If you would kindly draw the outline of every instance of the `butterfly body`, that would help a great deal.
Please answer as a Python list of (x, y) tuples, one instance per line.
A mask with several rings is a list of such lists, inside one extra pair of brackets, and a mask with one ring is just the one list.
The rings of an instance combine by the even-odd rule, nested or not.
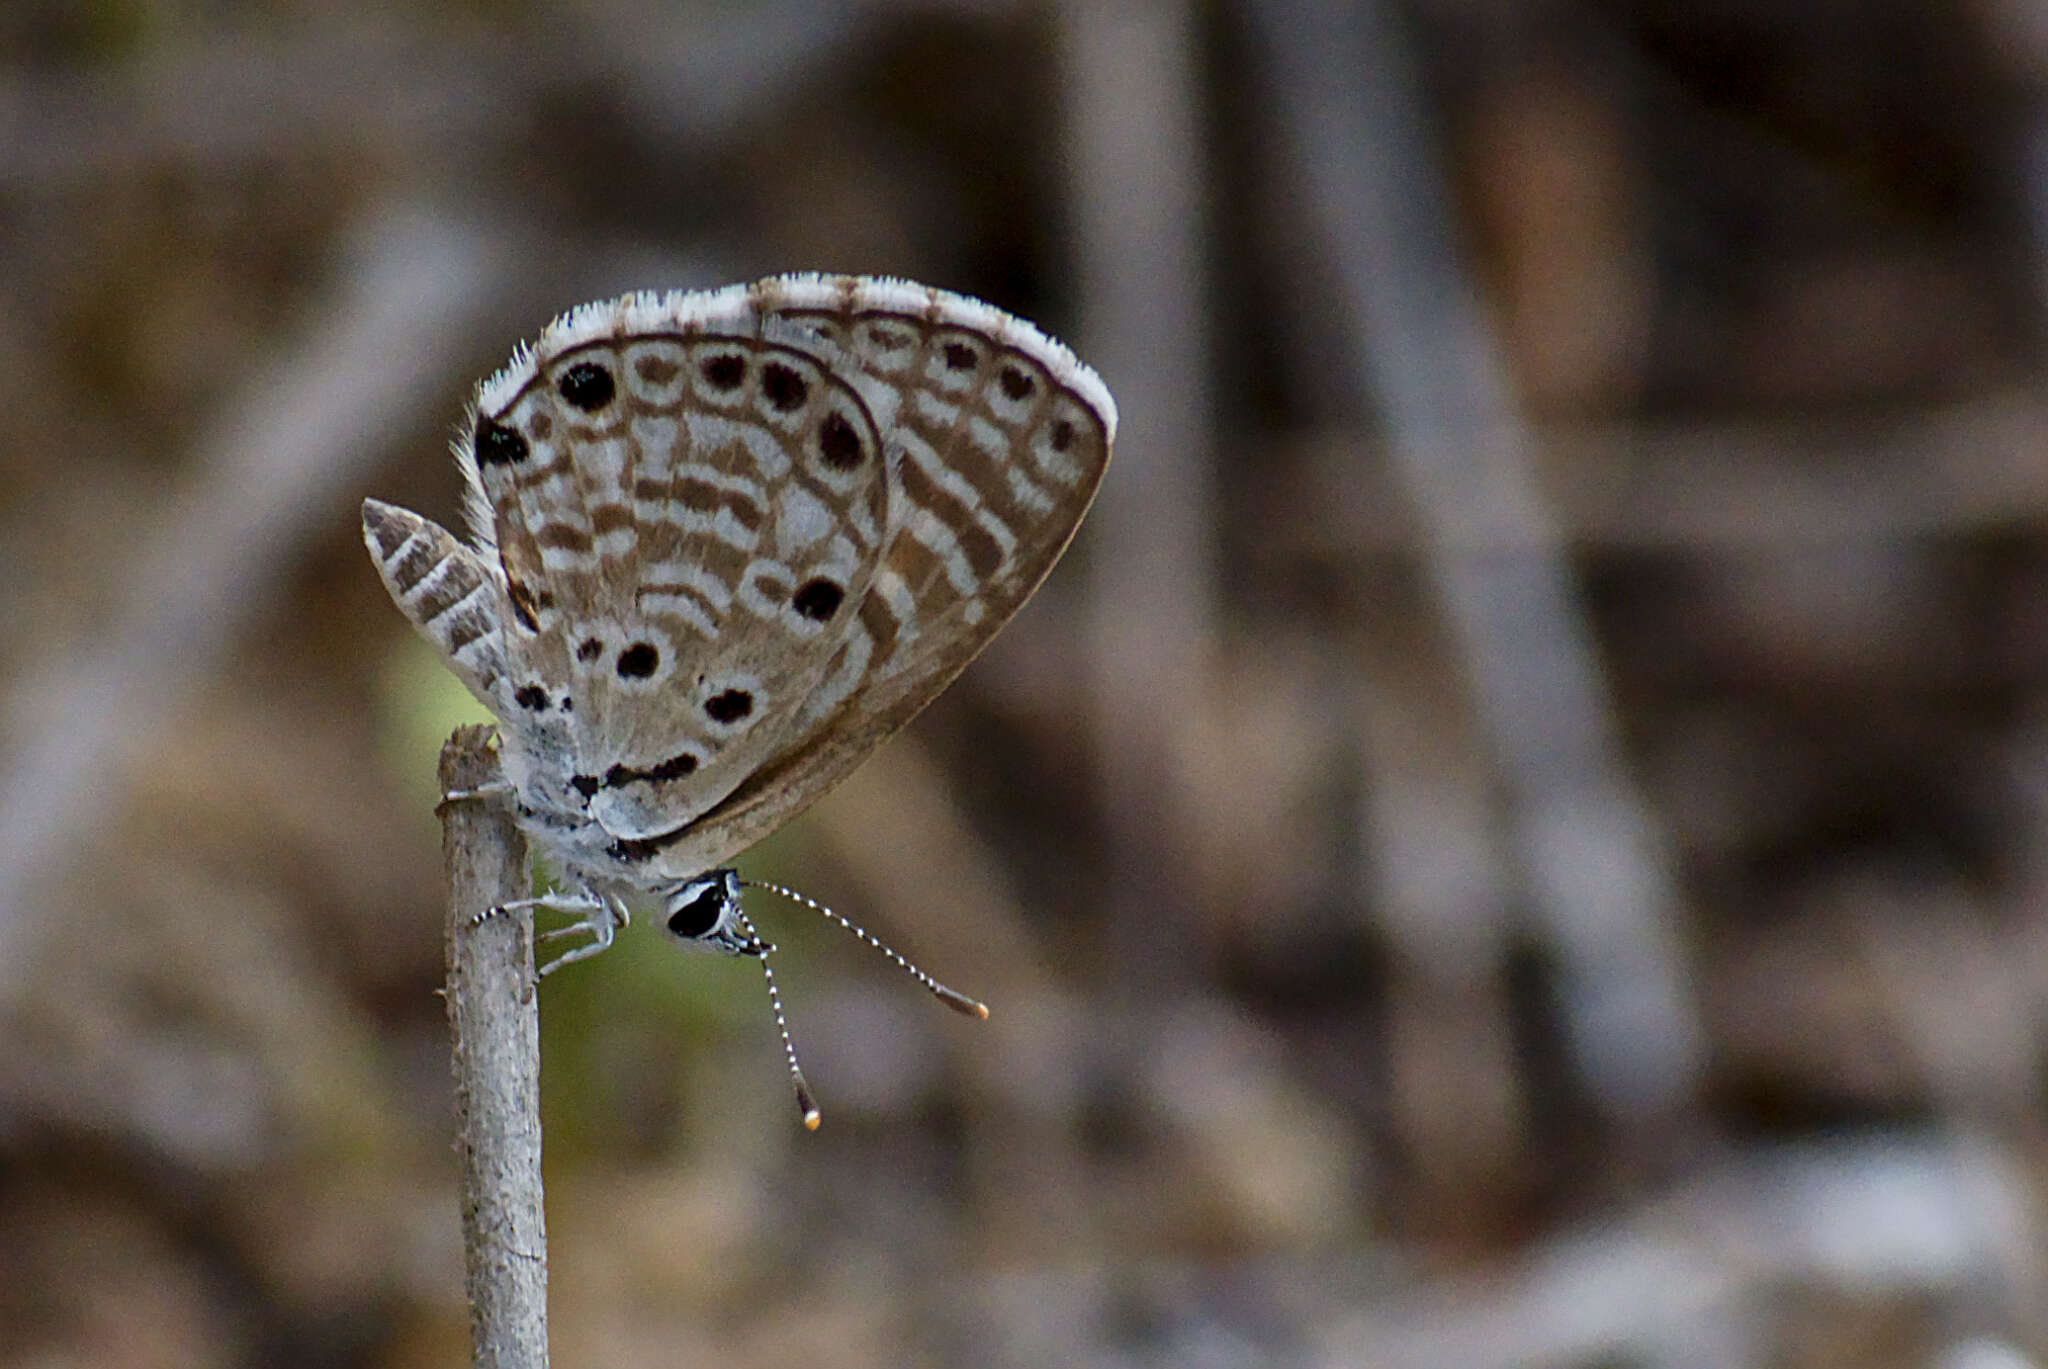
[(497, 719), (512, 812), (572, 892), (560, 897), (604, 943), (634, 895), (657, 895), (679, 937), (723, 951), (752, 949), (736, 928), (736, 886), (717, 869), (828, 790), (951, 681), (1035, 589), (1071, 537), (1106, 467), (1117, 415), (1095, 373), (1031, 325), (969, 298), (896, 280), (798, 274), (710, 292), (635, 295), (571, 311), (481, 387), (455, 453), (469, 485), (470, 542), (410, 512), (371, 500), (364, 505), (365, 540), (395, 602)]

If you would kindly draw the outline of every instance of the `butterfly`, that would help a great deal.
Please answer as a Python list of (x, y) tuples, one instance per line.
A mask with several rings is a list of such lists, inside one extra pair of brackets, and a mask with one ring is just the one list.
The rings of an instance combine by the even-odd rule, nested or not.
[(1029, 598), (1071, 540), (1105, 472), (1118, 420), (1113, 399), (1095, 372), (1031, 324), (966, 296), (895, 279), (796, 273), (711, 291), (635, 294), (569, 311), (479, 387), (454, 449), (467, 486), (470, 539), (380, 500), (363, 504), (363, 536), (397, 606), (498, 721), (507, 802), (529, 841), (562, 878), (561, 891), (529, 902), (572, 914), (587, 939), (550, 962), (549, 970), (609, 947), (635, 895), (658, 899), (667, 931), (687, 944), (731, 954), (767, 953), (739, 906), (740, 881), (725, 863), (821, 797), (936, 696)]

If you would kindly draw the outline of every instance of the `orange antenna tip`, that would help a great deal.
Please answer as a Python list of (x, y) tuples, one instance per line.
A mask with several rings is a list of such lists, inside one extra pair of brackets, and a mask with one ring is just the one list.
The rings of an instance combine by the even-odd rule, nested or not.
[(959, 1013), (982, 1020), (987, 1020), (989, 1013), (986, 1004), (932, 980), (932, 991), (945, 1005)]

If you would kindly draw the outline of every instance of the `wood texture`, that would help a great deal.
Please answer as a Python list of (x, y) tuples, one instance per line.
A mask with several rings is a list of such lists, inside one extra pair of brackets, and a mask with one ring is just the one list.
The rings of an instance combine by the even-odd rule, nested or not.
[[(535, 1369), (548, 1363), (546, 1325), (547, 1259), (540, 1158), (538, 1001), (531, 911), (505, 912), (471, 926), (475, 912), (527, 894), (526, 845), (507, 812), (488, 802), (458, 797), (441, 804), (449, 901), (447, 928), (447, 1005), (453, 1033), (462, 1169), (462, 1210), (473, 1363), (479, 1369)], [(501, 782), (490, 728), (473, 725), (456, 730), (443, 750), (439, 770), (443, 794), (474, 792)]]

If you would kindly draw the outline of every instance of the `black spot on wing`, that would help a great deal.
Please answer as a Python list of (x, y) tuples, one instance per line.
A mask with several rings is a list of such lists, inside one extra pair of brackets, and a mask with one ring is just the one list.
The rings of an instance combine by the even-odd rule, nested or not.
[(737, 389), (745, 379), (746, 363), (743, 357), (734, 353), (720, 353), (704, 360), (699, 369), (707, 385), (718, 391), (731, 391)]
[(826, 465), (836, 470), (851, 471), (862, 463), (864, 453), (860, 437), (851, 422), (841, 413), (835, 411), (827, 414), (819, 430), (819, 446), (820, 454)]
[(803, 616), (817, 622), (824, 622), (830, 619), (842, 603), (845, 592), (843, 586), (830, 579), (819, 577), (808, 581), (796, 590), (791, 601), (793, 607)]
[(749, 716), (753, 709), (753, 695), (747, 691), (734, 688), (729, 688), (706, 700), (703, 706), (704, 711), (713, 721), (723, 725), (729, 725)]
[(602, 782), (605, 787), (614, 788), (637, 782), (663, 782), (687, 776), (695, 771), (699, 760), (694, 753), (684, 752), (650, 767), (644, 768), (629, 767), (623, 764), (615, 764), (608, 769)]
[(769, 362), (763, 369), (761, 382), (762, 392), (778, 412), (790, 412), (802, 406), (808, 395), (808, 384), (799, 372), (783, 362)]
[(480, 465), (510, 465), (525, 460), (531, 453), (526, 439), (513, 429), (481, 416), (477, 421), (473, 441), (476, 457)]
[(557, 389), (563, 400), (574, 407), (587, 413), (594, 413), (611, 403), (615, 393), (615, 384), (611, 371), (596, 362), (585, 361), (574, 364), (563, 371), (557, 382)]
[(646, 642), (636, 642), (629, 645), (619, 653), (615, 668), (620, 678), (635, 679), (649, 678), (660, 666), (660, 653), (654, 646)]

